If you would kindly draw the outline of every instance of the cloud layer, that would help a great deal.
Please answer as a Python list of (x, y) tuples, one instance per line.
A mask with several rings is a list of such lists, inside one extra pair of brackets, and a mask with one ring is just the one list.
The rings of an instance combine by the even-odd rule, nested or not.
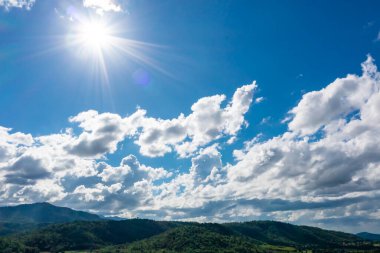
[[(90, 8), (94, 9), (97, 13), (101, 15), (105, 12), (121, 12), (122, 10), (121, 4), (116, 0), (83, 0), (83, 7), (88, 8)], [(2, 6), (6, 9), (8, 10), (12, 8), (24, 8), (28, 10), (32, 8), (36, 1), (37, 0), (0, 0), (0, 6)]]
[[(260, 136), (246, 142), (242, 147), (233, 151), (234, 161), (230, 163), (223, 162), (222, 147), (232, 144), (242, 129), (249, 126), (244, 116), (254, 103), (255, 82), (238, 88), (230, 99), (222, 94), (201, 98), (193, 104), (188, 115), (181, 113), (176, 118), (166, 119), (150, 117), (147, 111), (139, 108), (132, 114), (125, 116), (112, 113), (101, 113), (92, 110), (79, 113), (68, 120), (75, 126), (56, 134), (34, 137), (29, 134), (14, 132), (8, 128), (0, 127), (0, 202), (6, 204), (42, 201), (47, 201), (66, 206), (119, 216), (208, 221), (219, 221), (265, 219), (274, 219), (352, 231), (367, 230), (376, 232), (380, 227), (379, 217), (380, 189), (380, 75), (372, 58), (368, 57), (362, 65), (362, 74), (339, 78), (320, 90), (306, 93), (295, 107), (289, 110), (287, 120), (288, 131), (261, 142)], [(134, 154), (126, 154), (117, 167), (108, 163), (107, 155), (120, 151), (123, 142), (129, 142), (138, 146), (140, 155), (154, 158), (170, 154), (179, 159), (190, 159), (192, 165), (185, 170), (174, 171), (164, 167), (156, 168), (140, 163)]]

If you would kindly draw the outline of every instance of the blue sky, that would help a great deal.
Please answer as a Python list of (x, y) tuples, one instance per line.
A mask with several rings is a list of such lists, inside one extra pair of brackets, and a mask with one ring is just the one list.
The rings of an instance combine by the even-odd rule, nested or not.
[(377, 1), (180, 1), (69, 0), (65, 1), (0, 0), (0, 184), (0, 202), (9, 205), (28, 202), (43, 201), (109, 215), (165, 219), (229, 221), (233, 220), (272, 219), (350, 231), (380, 231), (379, 206), (368, 206), (380, 198), (380, 181), (375, 180), (380, 172), (380, 166), (377, 134), (379, 79), (375, 61), (380, 57), (380, 20)]

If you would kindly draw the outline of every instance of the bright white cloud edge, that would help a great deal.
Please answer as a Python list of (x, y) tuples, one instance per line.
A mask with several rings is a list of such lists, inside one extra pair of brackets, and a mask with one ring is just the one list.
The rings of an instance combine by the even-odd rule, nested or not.
[[(370, 55), (362, 65), (363, 75), (350, 75), (337, 79), (323, 89), (306, 93), (297, 105), (289, 111), (288, 131), (263, 142), (258, 138), (247, 141), (243, 148), (234, 151), (235, 163), (223, 164), (220, 147), (235, 140), (240, 130), (248, 125), (244, 117), (252, 104), (256, 84), (245, 85), (237, 89), (226, 106), (222, 106), (226, 95), (216, 95), (199, 99), (191, 108), (192, 112), (188, 115), (181, 114), (172, 120), (148, 117), (148, 112), (140, 108), (126, 118), (117, 114), (87, 111), (70, 118), (70, 122), (79, 125), (79, 135), (70, 128), (60, 133), (44, 136), (34, 137), (29, 134), (14, 132), (7, 128), (0, 129), (0, 201), (5, 204), (46, 201), (81, 209), (122, 216), (205, 221), (218, 221), (264, 219), (273, 219), (353, 231), (379, 229), (380, 159), (380, 74)], [(179, 159), (191, 158), (192, 165), (187, 172), (170, 172), (164, 168), (155, 168), (142, 164), (132, 155), (127, 155), (117, 167), (106, 163), (107, 154), (117, 151), (121, 141), (134, 141), (140, 148), (140, 155), (155, 157), (170, 153), (178, 154)]]

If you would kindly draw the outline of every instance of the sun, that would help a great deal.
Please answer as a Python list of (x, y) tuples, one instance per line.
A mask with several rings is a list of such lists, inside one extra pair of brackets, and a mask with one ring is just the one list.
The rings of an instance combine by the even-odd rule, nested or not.
[[(127, 33), (125, 26), (121, 27), (119, 24), (105, 18), (93, 17), (89, 17), (78, 15), (78, 17), (74, 17), (70, 20), (68, 32), (65, 38), (65, 43), (62, 47), (70, 49), (73, 53), (81, 62), (86, 61), (85, 67), (91, 72), (91, 74), (106, 84), (109, 85), (109, 76), (108, 69), (118, 65), (119, 61), (124, 63), (127, 56), (129, 60), (143, 64), (149, 65), (160, 71), (167, 74), (166, 71), (159, 67), (159, 64), (143, 52), (152, 52), (163, 47), (154, 44), (138, 41), (125, 37)], [(62, 46), (57, 46), (58, 50)]]
[(102, 50), (109, 46), (111, 42), (111, 29), (105, 24), (99, 21), (90, 21), (81, 24), (78, 28), (77, 35), (77, 39), (80, 44), (85, 48), (93, 50)]

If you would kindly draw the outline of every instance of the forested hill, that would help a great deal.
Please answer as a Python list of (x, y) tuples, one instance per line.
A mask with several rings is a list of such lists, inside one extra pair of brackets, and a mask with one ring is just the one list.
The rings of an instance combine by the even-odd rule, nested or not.
[(99, 221), (79, 221), (62, 224), (56, 224), (31, 232), (16, 235), (10, 238), (28, 247), (44, 251), (59, 252), (65, 250), (77, 250), (100, 249), (104, 247), (109, 247), (111, 253), (122, 249), (126, 252), (137, 247), (146, 251), (130, 251), (134, 252), (160, 252), (160, 250), (171, 250), (175, 252), (196, 252), (195, 248), (212, 249), (222, 249), (226, 247), (237, 250), (232, 252), (240, 252), (241, 246), (251, 249), (257, 249), (257, 253), (265, 247), (313, 248), (339, 248), (349, 246), (355, 247), (363, 240), (355, 235), (339, 232), (324, 230), (318, 228), (303, 226), (298, 226), (285, 223), (270, 221), (259, 221), (240, 223), (231, 223), (223, 224), (157, 221), (141, 219), (133, 219), (120, 221), (107, 220)]
[(368, 240), (380, 242), (380, 234), (375, 234), (366, 232), (362, 232), (355, 235), (359, 236), (361, 238)]
[(58, 223), (82, 220), (88, 221), (101, 220), (102, 218), (97, 215), (81, 211), (76, 211), (72, 209), (64, 207), (59, 207), (45, 202), (43, 203), (25, 204), (16, 206), (12, 206), (0, 207), (0, 222), (7, 223)]
[(306, 226), (300, 226), (274, 221), (260, 221), (225, 223), (224, 224), (149, 220), (145, 219), (111, 220), (93, 214), (56, 206), (46, 203), (34, 204), (0, 208), (0, 252), (18, 252), (22, 253), (39, 252), (59, 252), (71, 250), (95, 250), (94, 252), (246, 252), (293, 252), (297, 250), (314, 249), (328, 250), (320, 252), (347, 252), (351, 249), (368, 250), (360, 252), (380, 252), (380, 248), (376, 248), (377, 243), (372, 243), (356, 235)]

